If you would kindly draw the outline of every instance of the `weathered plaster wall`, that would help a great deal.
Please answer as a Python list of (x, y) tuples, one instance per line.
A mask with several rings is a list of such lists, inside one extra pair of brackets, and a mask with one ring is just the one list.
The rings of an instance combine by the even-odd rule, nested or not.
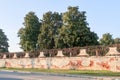
[(0, 67), (15, 68), (34, 68), (51, 69), (68, 69), (85, 70), (108, 70), (118, 72), (120, 72), (120, 56), (117, 56), (120, 54), (116, 49), (116, 47), (111, 47), (109, 51), (106, 55), (106, 56), (101, 57), (99, 56), (84, 57), (80, 57), (84, 55), (90, 56), (86, 53), (85, 49), (80, 50), (80, 52), (78, 56), (74, 57), (65, 57), (62, 53), (62, 51), (58, 51), (58, 53), (56, 57), (45, 57), (43, 54), (43, 52), (40, 52), (40, 54), (38, 58), (29, 58), (29, 54), (27, 52), (24, 58), (18, 58), (14, 55), (12, 59), (6, 58), (5, 54), (3, 57), (3, 59), (0, 59)]
[(15, 68), (38, 68), (49, 69), (47, 68), (54, 69), (70, 69), (85, 70), (107, 70), (120, 72), (120, 57), (52, 57), (50, 58), (29, 58), (13, 59), (0, 59), (0, 67)]

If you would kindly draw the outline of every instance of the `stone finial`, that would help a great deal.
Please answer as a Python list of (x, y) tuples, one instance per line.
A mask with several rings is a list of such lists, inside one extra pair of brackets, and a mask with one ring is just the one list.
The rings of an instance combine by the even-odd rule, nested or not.
[(13, 57), (13, 58), (17, 58), (17, 54), (15, 53)]
[(44, 52), (40, 52), (39, 58), (40, 57), (45, 57), (44, 54)]
[(88, 57), (90, 55), (87, 54), (86, 49), (80, 49), (80, 53), (77, 55), (83, 57)]
[(62, 50), (59, 50), (56, 56), (59, 57), (63, 57), (64, 56), (62, 52)]
[(109, 50), (107, 54), (105, 55), (108, 56), (116, 56), (120, 55), (120, 54), (117, 50), (117, 47), (109, 47)]
[(30, 58), (29, 53), (25, 53), (25, 58), (29, 58), (29, 56)]
[(3, 57), (3, 59), (6, 59), (6, 54), (4, 54)]

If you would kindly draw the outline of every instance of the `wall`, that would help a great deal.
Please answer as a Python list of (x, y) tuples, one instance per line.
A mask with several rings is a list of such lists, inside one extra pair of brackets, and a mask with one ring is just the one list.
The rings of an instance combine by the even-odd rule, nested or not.
[(54, 69), (70, 69), (85, 70), (85, 69), (88, 70), (107, 70), (120, 72), (120, 57), (55, 57), (51, 58), (29, 58), (13, 59), (1, 59), (0, 62), (0, 67), (15, 68), (38, 68), (49, 69), (47, 68)]
[[(58, 57), (59, 56), (55, 57), (47, 57), (31, 58), (21, 58), (5, 59), (7, 58), (3, 59), (0, 59), (0, 67), (15, 68), (36, 68), (51, 69), (69, 69), (84, 70), (108, 70), (118, 72), (120, 72), (120, 56), (105, 56), (101, 57), (99, 56), (83, 57), (78, 56), (76, 57), (65, 57), (61, 55), (61, 58), (60, 56)], [(109, 52), (108, 52), (109, 54), (111, 53)]]

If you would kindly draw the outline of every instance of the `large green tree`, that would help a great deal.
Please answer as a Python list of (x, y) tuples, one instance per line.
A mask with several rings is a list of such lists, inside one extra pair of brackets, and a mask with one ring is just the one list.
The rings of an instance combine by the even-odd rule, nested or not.
[(34, 12), (30, 12), (27, 14), (26, 15), (24, 18), (24, 23), (22, 24), (26, 27), (20, 29), (18, 33), (18, 37), (20, 37), (20, 42), (21, 48), (25, 51), (32, 51), (36, 50), (37, 46), (37, 42), (39, 33), (40, 33), (40, 29), (39, 31), (41, 25), (40, 24), (39, 19), (35, 14)]
[(113, 44), (114, 40), (112, 37), (113, 36), (109, 33), (106, 33), (102, 35), (102, 37), (99, 42), (100, 42), (101, 45), (105, 45), (105, 46)]
[(88, 27), (88, 22), (87, 24), (85, 13), (87, 12), (81, 11), (80, 12), (78, 7), (70, 7), (72, 6), (68, 7), (68, 11), (65, 12), (65, 14), (64, 12), (62, 17), (63, 21), (63, 25), (61, 29), (60, 30), (60, 34), (58, 42), (59, 42), (58, 45), (58, 46), (62, 48), (67, 47), (83, 46), (94, 45), (98, 44), (98, 38), (97, 34), (89, 30), (91, 29)]
[(8, 52), (8, 47), (9, 47), (8, 43), (8, 39), (6, 35), (4, 33), (2, 29), (0, 29), (0, 52)]
[(61, 27), (62, 23), (61, 14), (60, 14), (56, 12), (52, 13), (50, 10), (49, 12), (47, 12), (43, 15), (41, 27), (40, 32), (38, 39), (38, 43), (40, 47), (40, 49), (48, 49), (57, 48), (56, 43), (56, 39), (58, 38), (59, 34), (58, 29)]

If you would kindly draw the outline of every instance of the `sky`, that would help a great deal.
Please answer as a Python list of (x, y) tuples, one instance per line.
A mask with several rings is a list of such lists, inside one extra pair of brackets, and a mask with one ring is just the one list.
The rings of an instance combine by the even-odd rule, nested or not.
[(23, 50), (21, 49), (19, 44), (20, 40), (18, 36), (17, 38), (17, 34), (20, 28), (23, 27), (24, 18), (27, 13), (31, 11), (35, 12), (35, 14), (40, 18), (38, 19), (42, 19), (43, 14), (49, 11), (62, 13), (63, 12), (67, 11), (68, 6), (79, 6), (79, 11), (86, 11), (87, 21), (89, 24), (88, 28), (89, 26), (92, 32), (93, 31), (101, 38), (104, 33), (108, 33), (112, 34), (113, 38), (120, 37), (120, 4), (120, 0), (0, 0), (0, 29), (3, 29), (3, 31), (9, 40), (9, 51), (12, 52), (18, 52)]

